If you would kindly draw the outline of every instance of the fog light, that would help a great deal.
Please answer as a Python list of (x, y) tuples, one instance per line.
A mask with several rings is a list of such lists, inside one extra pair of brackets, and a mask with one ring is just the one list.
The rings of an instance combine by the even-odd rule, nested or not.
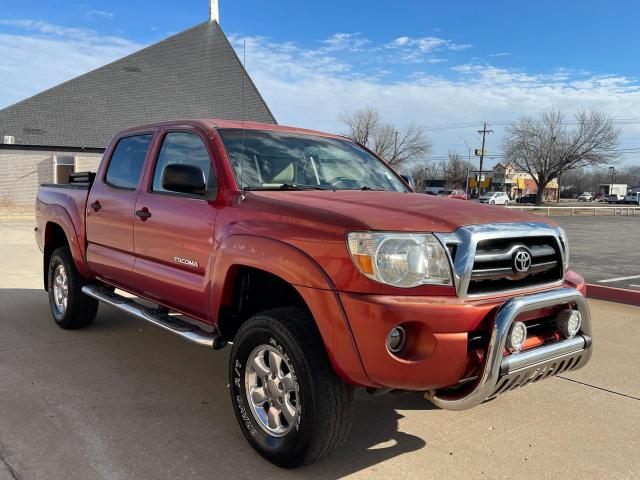
[(401, 351), (404, 347), (406, 342), (406, 333), (403, 327), (399, 326), (395, 326), (389, 333), (386, 339), (386, 345), (388, 350), (392, 353), (397, 353)]
[(570, 309), (568, 309), (560, 312), (556, 319), (556, 324), (558, 329), (565, 337), (569, 339), (574, 337), (579, 331), (581, 327), (581, 315), (579, 311)]
[(514, 350), (516, 352), (520, 351), (527, 337), (527, 330), (526, 325), (522, 322), (514, 322), (510, 330), (509, 335), (507, 339), (507, 347)]

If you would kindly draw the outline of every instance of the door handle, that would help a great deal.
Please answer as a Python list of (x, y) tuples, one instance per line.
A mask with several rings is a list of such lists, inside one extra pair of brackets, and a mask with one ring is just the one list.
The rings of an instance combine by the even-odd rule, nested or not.
[(152, 216), (148, 209), (145, 207), (144, 207), (140, 210), (138, 210), (134, 213), (143, 221), (145, 221)]
[(96, 212), (102, 208), (102, 207), (99, 201), (96, 201), (92, 203), (91, 202), (90, 206), (94, 211), (95, 212)]

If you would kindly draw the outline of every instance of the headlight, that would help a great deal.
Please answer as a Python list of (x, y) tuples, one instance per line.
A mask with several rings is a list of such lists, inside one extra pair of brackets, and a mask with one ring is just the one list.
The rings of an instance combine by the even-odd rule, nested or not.
[(565, 230), (561, 227), (557, 227), (559, 233), (562, 246), (564, 253), (564, 271), (567, 271), (569, 266), (569, 249), (568, 238)]
[(353, 260), (358, 269), (366, 276), (376, 281), (394, 286), (408, 288), (426, 284), (445, 285), (452, 285), (450, 265), (446, 251), (435, 236), (430, 234), (381, 233), (377, 232), (351, 232), (348, 236), (348, 246)]

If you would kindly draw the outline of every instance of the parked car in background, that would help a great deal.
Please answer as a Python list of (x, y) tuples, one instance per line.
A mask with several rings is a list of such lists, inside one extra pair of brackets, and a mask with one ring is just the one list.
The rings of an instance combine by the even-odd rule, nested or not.
[(467, 196), (465, 192), (462, 190), (445, 190), (439, 194), (440, 197), (449, 198), (459, 199), (463, 200), (467, 200)]
[(578, 196), (578, 201), (590, 202), (593, 201), (594, 198), (591, 192), (585, 192)]
[(508, 195), (504, 192), (499, 192), (489, 191), (491, 192), (486, 192), (481, 196), (479, 198), (479, 202), (482, 203), (492, 204), (499, 205), (508, 205), (510, 201)]
[(625, 196), (621, 194), (615, 193), (611, 194), (610, 194), (605, 197), (605, 201), (610, 204), (619, 203), (623, 203), (625, 199)]
[(524, 204), (535, 204), (537, 199), (537, 195), (535, 194), (527, 194), (517, 199), (516, 200), (517, 203)]
[(625, 196), (624, 201), (625, 204), (633, 204), (640, 205), (640, 192), (630, 192), (629, 194)]

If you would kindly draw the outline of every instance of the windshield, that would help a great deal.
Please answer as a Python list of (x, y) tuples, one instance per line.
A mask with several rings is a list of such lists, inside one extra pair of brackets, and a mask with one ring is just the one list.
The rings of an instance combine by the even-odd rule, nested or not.
[(487, 192), (483, 195), (487, 196), (487, 197), (496, 195), (499, 192)]
[[(218, 130), (224, 144), (233, 169), (237, 184), (242, 184), (243, 189), (264, 190), (332, 189), (339, 190), (377, 190), (407, 192), (406, 188), (393, 171), (381, 161), (350, 141), (305, 134), (254, 130), (228, 129)], [(239, 178), (242, 170), (242, 182)]]

